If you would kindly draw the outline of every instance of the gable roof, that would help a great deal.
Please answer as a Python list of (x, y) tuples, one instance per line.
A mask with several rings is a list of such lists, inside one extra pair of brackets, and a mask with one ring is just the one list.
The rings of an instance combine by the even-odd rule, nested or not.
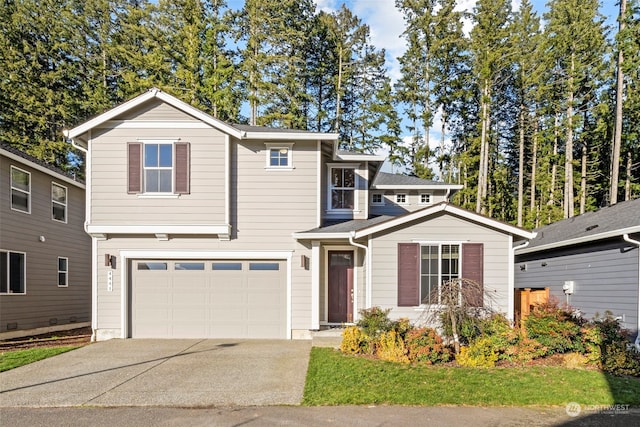
[(436, 181), (418, 178), (419, 177), (405, 175), (388, 173), (383, 172), (379, 172), (375, 177), (371, 187), (373, 189), (453, 189), (458, 190), (463, 188), (463, 185), (452, 184)]
[(53, 165), (47, 163), (22, 151), (15, 148), (5, 143), (0, 143), (0, 154), (15, 161), (19, 162), (49, 175), (67, 183), (74, 185), (85, 190), (85, 185), (83, 181), (78, 179), (73, 175)]
[(516, 254), (523, 254), (605, 239), (631, 233), (640, 233), (640, 199), (636, 199), (618, 203), (592, 212), (588, 212), (574, 217), (562, 220), (540, 228), (536, 230), (537, 234), (535, 238), (531, 240), (528, 246), (517, 251)]
[(187, 114), (207, 124), (212, 127), (239, 139), (285, 139), (338, 140), (338, 134), (313, 132), (240, 125), (232, 125), (216, 118), (200, 110), (157, 88), (153, 88), (148, 91), (95, 117), (72, 129), (64, 131), (65, 137), (72, 139), (75, 144), (79, 144), (81, 148), (86, 149), (87, 145), (86, 135), (88, 131), (101, 125), (108, 121), (153, 99), (158, 99)]
[(446, 202), (442, 202), (435, 205), (397, 216), (382, 216), (366, 220), (354, 220), (325, 227), (318, 228), (307, 231), (294, 233), (293, 237), (297, 239), (315, 239), (338, 238), (361, 238), (418, 220), (425, 220), (442, 212), (450, 214), (521, 238), (530, 239), (534, 237), (535, 233), (526, 230), (464, 209)]

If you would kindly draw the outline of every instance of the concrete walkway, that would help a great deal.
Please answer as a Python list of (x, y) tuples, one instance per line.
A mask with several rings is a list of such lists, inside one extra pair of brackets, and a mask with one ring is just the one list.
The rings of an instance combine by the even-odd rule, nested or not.
[(0, 373), (0, 407), (130, 406), (204, 407), (223, 406), (297, 405), (301, 402), (311, 346), (311, 341), (255, 340), (111, 340), (92, 344), (80, 349), (15, 369)]

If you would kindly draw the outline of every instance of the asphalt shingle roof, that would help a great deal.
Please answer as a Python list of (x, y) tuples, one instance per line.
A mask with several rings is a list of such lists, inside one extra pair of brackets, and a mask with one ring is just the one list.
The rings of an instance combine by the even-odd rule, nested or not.
[(372, 185), (374, 186), (383, 185), (400, 186), (413, 185), (417, 186), (434, 185), (440, 185), (445, 186), (452, 185), (446, 183), (437, 181), (422, 179), (417, 177), (404, 175), (381, 172), (379, 172), (376, 177)]
[(57, 167), (37, 158), (30, 155), (12, 146), (5, 143), (0, 143), (0, 148), (13, 154), (26, 160), (41, 166), (51, 171), (67, 177), (84, 185), (84, 180), (79, 179), (74, 175), (67, 172)]
[(570, 218), (562, 220), (535, 230), (538, 234), (530, 243), (527, 249), (539, 246), (558, 243), (563, 241), (586, 237), (630, 228), (631, 227), (640, 227), (640, 199), (636, 199), (618, 203), (614, 205), (602, 208), (596, 211), (586, 213)]
[(364, 220), (359, 219), (357, 220), (351, 220), (309, 230), (302, 233), (324, 233), (328, 234), (335, 233), (348, 233), (362, 229), (388, 220), (394, 218), (393, 216), (382, 215), (380, 216)]

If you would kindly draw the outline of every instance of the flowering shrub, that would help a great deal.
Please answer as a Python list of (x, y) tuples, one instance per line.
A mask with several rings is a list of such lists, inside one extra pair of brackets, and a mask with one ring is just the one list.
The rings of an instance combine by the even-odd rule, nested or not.
[(403, 340), (396, 331), (392, 330), (387, 332), (383, 332), (379, 337), (376, 347), (376, 354), (380, 359), (388, 361), (405, 363), (409, 363), (409, 359), (407, 355), (407, 350)]
[(492, 340), (488, 337), (480, 337), (472, 342), (468, 347), (462, 347), (460, 353), (456, 355), (456, 360), (461, 366), (470, 367), (493, 367), (498, 359), (498, 355), (495, 350)]
[(343, 331), (340, 349), (344, 354), (365, 354), (369, 352), (369, 342), (368, 338), (358, 326), (349, 326)]
[(430, 364), (449, 361), (450, 357), (450, 352), (448, 348), (444, 346), (442, 338), (438, 335), (434, 329), (430, 328), (421, 328), (417, 329), (413, 329), (407, 332), (405, 340), (408, 351), (408, 357), (411, 362), (422, 362)]

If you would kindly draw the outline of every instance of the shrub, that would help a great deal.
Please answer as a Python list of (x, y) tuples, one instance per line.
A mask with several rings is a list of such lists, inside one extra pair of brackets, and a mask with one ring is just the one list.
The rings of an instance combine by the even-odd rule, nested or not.
[(525, 364), (537, 358), (543, 357), (547, 353), (547, 349), (541, 343), (534, 339), (527, 337), (520, 333), (516, 335), (516, 337), (499, 356), (500, 359), (507, 360), (519, 364)]
[(342, 332), (342, 341), (340, 345), (340, 350), (346, 354), (364, 354), (369, 353), (369, 339), (358, 326), (349, 326)]
[[(467, 345), (481, 334), (480, 327), (480, 320), (474, 312), (468, 311), (457, 311), (455, 314), (459, 331), (459, 339), (461, 343)], [(450, 316), (448, 312), (442, 312), (439, 317), (442, 327), (443, 335), (449, 337), (453, 337), (453, 333)]]
[(586, 357), (587, 363), (592, 365), (601, 366), (602, 350), (601, 352), (602, 338), (600, 328), (595, 324), (591, 323), (583, 326), (580, 331), (582, 347), (584, 350), (584, 356)]
[(423, 362), (429, 364), (443, 362), (447, 362), (450, 358), (450, 350), (444, 346), (442, 338), (438, 335), (434, 329), (430, 328), (411, 329), (407, 334), (405, 338), (408, 355), (409, 360), (413, 362)]
[(456, 356), (456, 360), (461, 366), (470, 367), (493, 367), (498, 359), (498, 355), (495, 350), (492, 340), (488, 337), (482, 337), (472, 342), (468, 347), (462, 347), (460, 353)]
[(617, 375), (625, 375), (640, 376), (640, 356), (636, 350), (628, 348), (629, 342), (624, 331), (621, 327), (620, 322), (611, 315), (608, 311), (603, 319), (594, 319), (593, 324), (599, 332), (600, 341), (600, 357), (602, 370)]
[(588, 358), (584, 355), (580, 353), (576, 352), (570, 352), (572, 353), (567, 353), (563, 355), (563, 363), (564, 367), (571, 369), (580, 368), (586, 366), (588, 362)]
[(407, 355), (407, 351), (403, 340), (396, 331), (393, 330), (381, 333), (377, 341), (376, 350), (376, 354), (380, 359), (388, 361), (396, 362), (409, 363), (409, 359)]
[(360, 319), (357, 324), (363, 331), (366, 335), (372, 338), (377, 338), (382, 333), (390, 331), (394, 329), (394, 322), (387, 316), (392, 309), (383, 309), (379, 307), (373, 307), (369, 309), (364, 309), (360, 311)]
[(576, 350), (582, 351), (582, 344), (580, 340), (580, 331), (582, 320), (574, 317), (572, 313), (567, 310), (562, 309), (551, 303), (536, 306), (534, 309), (524, 321), (527, 336), (540, 342), (543, 346), (547, 348), (547, 354), (562, 353)]

